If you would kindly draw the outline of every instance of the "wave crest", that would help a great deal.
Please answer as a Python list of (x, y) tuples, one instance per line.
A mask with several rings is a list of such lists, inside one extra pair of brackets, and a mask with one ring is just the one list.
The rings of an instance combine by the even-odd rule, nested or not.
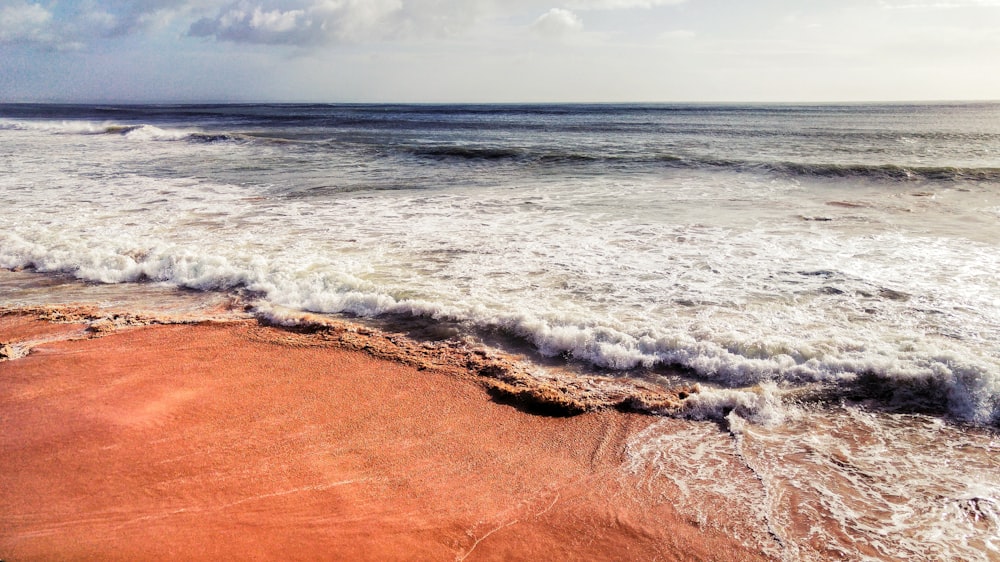
[(397, 147), (398, 151), (418, 157), (442, 161), (452, 160), (457, 162), (478, 161), (507, 162), (526, 165), (539, 164), (549, 165), (628, 164), (643, 166), (660, 166), (679, 169), (697, 169), (727, 171), (742, 173), (761, 173), (792, 177), (827, 179), (854, 178), (882, 182), (958, 182), (962, 181), (991, 182), (1000, 181), (1000, 168), (990, 167), (921, 166), (895, 163), (858, 164), (780, 161), (727, 160), (674, 153), (624, 153), (618, 151), (580, 152), (511, 146), (452, 145)]
[(58, 135), (117, 135), (132, 141), (187, 141), (204, 143), (225, 142), (247, 142), (251, 137), (234, 133), (211, 133), (189, 128), (165, 128), (149, 124), (128, 124), (108, 122), (76, 121), (60, 121), (0, 120), (0, 130), (35, 131)]
[[(958, 419), (984, 424), (1000, 424), (1000, 378), (993, 363), (936, 345), (902, 349), (865, 350), (849, 341), (820, 353), (811, 349), (808, 340), (778, 340), (768, 345), (737, 333), (709, 332), (697, 334), (667, 327), (658, 332), (632, 333), (628, 327), (595, 320), (586, 323), (542, 311), (513, 314), (471, 305), (451, 304), (388, 294), (364, 280), (345, 272), (292, 271), (260, 258), (225, 257), (165, 246), (130, 250), (121, 246), (93, 249), (82, 242), (50, 248), (27, 241), (9, 232), (0, 234), (0, 266), (7, 268), (33, 268), (39, 271), (68, 273), (82, 279), (107, 283), (158, 281), (200, 290), (250, 292), (265, 302), (290, 309), (371, 317), (395, 316), (456, 324), (474, 332), (510, 334), (526, 342), (544, 356), (564, 358), (615, 371), (669, 367), (683, 369), (692, 380), (701, 380), (735, 390), (773, 383), (792, 389), (817, 384), (849, 397), (890, 403), (922, 403)], [(741, 416), (768, 418), (768, 402), (753, 402), (763, 395), (718, 395), (715, 402), (701, 402), (692, 415), (718, 416), (742, 407)], [(878, 381), (877, 386), (857, 384), (867, 380)]]

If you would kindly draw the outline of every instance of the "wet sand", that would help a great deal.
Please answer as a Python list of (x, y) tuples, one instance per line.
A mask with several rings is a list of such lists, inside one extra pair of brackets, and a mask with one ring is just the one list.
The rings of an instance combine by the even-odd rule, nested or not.
[(754, 560), (762, 557), (710, 526), (700, 527), (674, 510), (667, 481), (623, 469), (627, 438), (657, 422), (655, 417), (605, 408), (572, 416), (541, 416), (487, 391), (480, 379), (454, 366), (395, 360), (369, 343), (350, 346), (342, 341), (260, 325), (252, 320), (153, 325), (39, 320), (37, 312), (0, 314), (0, 343), (22, 352), (0, 357), (0, 449), (5, 465), (0, 474), (0, 556), (3, 560), (283, 559), (412, 560)]

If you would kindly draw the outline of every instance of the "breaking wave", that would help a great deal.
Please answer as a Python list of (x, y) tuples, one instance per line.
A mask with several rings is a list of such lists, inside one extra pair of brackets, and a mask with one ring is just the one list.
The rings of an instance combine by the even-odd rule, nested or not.
[(235, 133), (209, 133), (191, 129), (164, 128), (148, 124), (125, 124), (104, 122), (76, 121), (61, 121), (0, 120), (0, 130), (38, 131), (62, 135), (117, 135), (133, 141), (166, 141), (219, 142), (248, 141), (250, 137)]
[(565, 317), (555, 311), (502, 312), (474, 304), (447, 304), (427, 299), (396, 297), (349, 273), (293, 271), (259, 258), (243, 261), (168, 247), (124, 251), (121, 247), (94, 248), (66, 241), (51, 249), (8, 233), (0, 234), (0, 267), (66, 273), (85, 280), (106, 283), (156, 281), (204, 291), (242, 291), (261, 296), (262, 302), (298, 310), (369, 317), (397, 316), (460, 324), (468, 330), (506, 333), (529, 343), (542, 355), (584, 362), (602, 369), (624, 372), (666, 366), (681, 368), (694, 379), (731, 389), (690, 402), (695, 417), (719, 417), (739, 408), (746, 418), (773, 418), (773, 392), (748, 394), (738, 389), (773, 383), (789, 389), (820, 385), (828, 389), (827, 394), (943, 413), (960, 420), (985, 424), (1000, 424), (1000, 377), (995, 360), (974, 357), (958, 346), (950, 348), (943, 342), (868, 349), (846, 339), (835, 349), (817, 352), (809, 341), (784, 335), (767, 345), (723, 328), (697, 335), (669, 327), (630, 327), (596, 319), (585, 321)]

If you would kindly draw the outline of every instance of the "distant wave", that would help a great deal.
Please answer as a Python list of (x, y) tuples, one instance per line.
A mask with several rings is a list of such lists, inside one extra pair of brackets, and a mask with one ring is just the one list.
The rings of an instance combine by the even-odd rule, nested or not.
[(759, 166), (766, 170), (789, 175), (834, 178), (853, 177), (889, 181), (913, 181), (920, 180), (943, 181), (1000, 181), (1000, 168), (927, 167), (898, 165), (893, 164), (877, 165), (808, 164), (794, 163), (777, 163), (779, 164), (746, 165), (750, 167)]
[(718, 158), (674, 152), (642, 152), (623, 145), (588, 147), (563, 150), (558, 147), (519, 146), (514, 144), (384, 144), (381, 138), (363, 136), (352, 139), (320, 139), (305, 137), (294, 130), (276, 129), (266, 136), (231, 131), (207, 132), (198, 129), (160, 127), (150, 124), (136, 124), (85, 121), (13, 120), (0, 118), (0, 130), (23, 130), (48, 132), (54, 134), (119, 135), (133, 141), (183, 141), (197, 143), (240, 143), (263, 142), (279, 144), (309, 144), (321, 150), (341, 150), (346, 146), (371, 149), (377, 155), (398, 155), (443, 162), (457, 162), (506, 163), (529, 166), (611, 165), (616, 166), (658, 166), (680, 169), (697, 169), (769, 174), (790, 177), (815, 178), (851, 178), (885, 182), (909, 182), (918, 181), (951, 182), (967, 181), (1000, 182), (1000, 167), (919, 166), (893, 162), (868, 164), (828, 162), (763, 161)]
[(673, 168), (729, 170), (739, 172), (755, 172), (797, 177), (834, 178), (854, 178), (896, 182), (913, 181), (1000, 181), (1000, 168), (974, 168), (931, 166), (913, 166), (897, 164), (849, 164), (827, 163), (771, 162), (701, 158), (670, 154), (645, 155), (641, 154), (622, 154), (606, 155), (591, 153), (552, 150), (548, 151), (494, 146), (433, 146), (433, 147), (407, 147), (401, 151), (418, 157), (439, 160), (474, 161), (509, 161), (515, 163), (549, 165), (594, 163), (605, 164), (619, 164), (660, 165)]
[(453, 146), (436, 146), (424, 148), (414, 148), (408, 151), (417, 156), (435, 159), (488, 160), (518, 160), (531, 156), (528, 151), (516, 148), (499, 147)]
[(59, 121), (0, 120), (0, 130), (40, 131), (60, 135), (117, 135), (139, 141), (186, 141), (207, 143), (214, 142), (244, 142), (250, 140), (250, 137), (236, 133), (208, 133), (193, 129), (163, 128), (149, 124), (130, 124), (84, 121)]
[(150, 125), (143, 124), (124, 126), (114, 125), (106, 127), (103, 134), (119, 134), (127, 137), (131, 140), (172, 141), (187, 141), (201, 143), (232, 142), (245, 142), (250, 139), (246, 136), (233, 133), (208, 133), (183, 129), (166, 129)]

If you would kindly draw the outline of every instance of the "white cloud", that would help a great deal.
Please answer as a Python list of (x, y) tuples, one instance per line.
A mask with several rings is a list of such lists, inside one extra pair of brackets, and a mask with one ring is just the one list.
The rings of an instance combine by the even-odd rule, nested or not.
[(0, 0), (0, 43), (19, 44), (40, 47), (45, 50), (73, 50), (80, 49), (97, 39), (127, 36), (157, 26), (162, 26), (179, 14), (188, 13), (214, 1), (200, 2), (193, 0), (82, 0), (78, 1), (62, 0), (49, 0), (37, 3), (26, 0)]
[(290, 31), (300, 26), (298, 21), (306, 13), (302, 10), (292, 10), (284, 12), (279, 10), (265, 11), (258, 7), (248, 16), (245, 14), (241, 13), (230, 22), (230, 25), (240, 23), (244, 23), (255, 29), (271, 33), (282, 33)]
[(439, 2), (431, 2), (429, 7), (434, 9), (422, 9), (427, 2), (411, 2), (404, 4), (403, 0), (298, 0), (289, 2), (252, 3), (244, 1), (224, 7), (216, 16), (203, 18), (193, 23), (188, 30), (190, 35), (234, 42), (311, 46), (329, 43), (379, 40), (411, 34), (446, 32), (470, 12), (458, 5), (453, 12)]
[(121, 37), (145, 31), (151, 27), (164, 25), (176, 16), (219, 4), (218, 0), (210, 0), (199, 2), (195, 0), (83, 0), (79, 1), (59, 0), (49, 0), (50, 4), (62, 7), (57, 18), (61, 34), (85, 40), (91, 40), (96, 38)]
[(568, 10), (560, 8), (553, 8), (538, 18), (531, 26), (532, 30), (541, 35), (549, 37), (560, 37), (569, 34), (579, 32), (583, 30), (583, 23), (579, 16)]
[(660, 6), (681, 4), (687, 0), (571, 0), (565, 4), (570, 8), (584, 10), (610, 10), (636, 8), (650, 8)]
[(50, 41), (53, 37), (50, 26), (53, 15), (41, 5), (21, 1), (0, 7), (0, 43), (27, 42), (37, 42), (42, 43)]
[(697, 33), (691, 30), (673, 30), (659, 33), (657, 37), (658, 42), (671, 42), (689, 40), (696, 37)]
[(880, 0), (879, 4), (882, 8), (889, 9), (918, 10), (932, 10), (962, 8), (991, 7), (1000, 7), (1000, 0), (956, 0), (932, 2), (915, 2), (909, 1), (905, 2)]
[[(551, 5), (551, 0), (251, 0), (237, 0), (230, 3), (211, 16), (198, 19), (189, 28), (190, 35), (231, 42), (291, 45), (306, 47), (334, 43), (364, 42), (413, 37), (437, 37), (458, 35), (469, 32), (474, 25), (489, 20), (502, 21), (516, 14), (530, 13), (542, 6)], [(573, 10), (605, 11), (681, 4), (687, 0), (567, 0), (564, 6), (550, 9), (535, 21), (532, 27), (538, 33), (551, 36), (562, 35), (582, 30), (582, 20)]]
[(543, 15), (534, 28), (541, 34), (562, 34), (581, 30), (582, 22), (576, 11), (610, 11), (680, 4), (686, 0), (531, 0), (0, 0), (0, 42), (25, 44), (59, 49), (83, 47), (101, 39), (121, 37), (164, 29), (172, 23), (179, 21), (189, 36), (207, 37), (229, 42), (286, 45), (306, 47), (340, 43), (356, 43), (413, 38), (436, 38), (472, 35), (485, 25), (486, 32), (502, 30), (514, 19), (559, 5)]

